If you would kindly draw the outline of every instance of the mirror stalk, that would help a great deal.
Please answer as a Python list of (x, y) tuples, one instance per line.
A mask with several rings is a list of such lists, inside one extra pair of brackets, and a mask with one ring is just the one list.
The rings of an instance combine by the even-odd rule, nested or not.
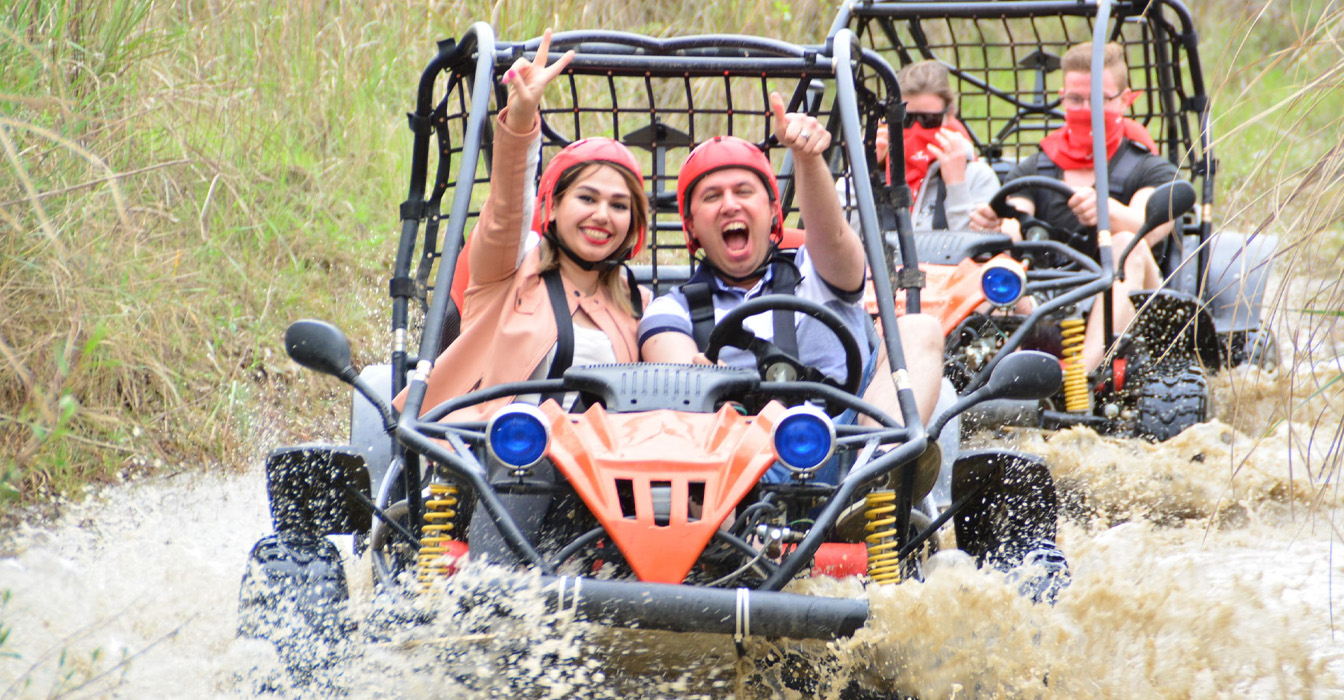
[(1038, 400), (1050, 397), (1057, 393), (1063, 381), (1063, 373), (1058, 358), (1047, 353), (1031, 350), (1020, 350), (1011, 353), (996, 365), (984, 385), (957, 401), (947, 410), (935, 418), (927, 430), (928, 439), (935, 442), (950, 419), (976, 404), (987, 400), (1005, 398), (1025, 400)]
[(942, 430), (951, 419), (960, 414), (972, 406), (986, 400), (990, 385), (986, 384), (968, 395), (959, 399), (944, 412), (935, 417), (926, 431), (928, 439), (931, 443), (938, 440)]
[[(389, 435), (394, 435), (397, 428), (397, 420), (391, 407), (373, 389), (369, 384), (355, 373), (352, 368), (351, 373), (352, 377), (346, 381), (377, 409), (382, 419), (385, 432)], [(346, 379), (343, 374), (342, 379)]]
[(1145, 220), (1138, 232), (1123, 250), (1117, 260), (1116, 281), (1125, 281), (1124, 263), (1140, 241), (1159, 226), (1176, 220), (1183, 216), (1195, 206), (1197, 197), (1193, 185), (1183, 180), (1176, 180), (1157, 187), (1149, 198), (1145, 207)]

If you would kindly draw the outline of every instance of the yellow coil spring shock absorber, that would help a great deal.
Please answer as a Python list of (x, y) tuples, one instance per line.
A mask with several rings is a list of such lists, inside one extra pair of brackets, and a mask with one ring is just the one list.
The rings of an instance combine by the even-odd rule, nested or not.
[(428, 589), (435, 579), (444, 579), (448, 573), (448, 564), (440, 558), (449, 552), (447, 544), (454, 540), (449, 534), (454, 528), (453, 519), (458, 514), (454, 508), (458, 502), (458, 486), (450, 484), (430, 483), (430, 496), (425, 502), (425, 515), (417, 561), (417, 577), (423, 589)]
[(1069, 412), (1087, 411), (1090, 406), (1090, 396), (1082, 357), (1085, 332), (1085, 322), (1081, 319), (1072, 318), (1061, 321), (1062, 338), (1064, 366), (1063, 371), (1064, 375), (1063, 384), (1065, 395), (1065, 407)]
[(895, 509), (896, 492), (889, 490), (871, 492), (865, 498), (865, 517), (868, 521), (865, 526), (868, 557), (867, 562), (868, 575), (875, 582), (882, 584), (899, 583), (901, 579), (901, 566), (898, 554)]

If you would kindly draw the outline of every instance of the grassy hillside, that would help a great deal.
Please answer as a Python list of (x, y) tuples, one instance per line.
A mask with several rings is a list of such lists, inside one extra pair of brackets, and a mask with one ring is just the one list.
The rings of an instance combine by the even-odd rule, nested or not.
[[(490, 20), (505, 39), (535, 36), (545, 27), (621, 27), (652, 34), (736, 31), (818, 42), (828, 27), (835, 7), (813, 0), (703, 3), (688, 17), (680, 3), (480, 1), (412, 2), (377, 0), (284, 3), (16, 0), (0, 11), (0, 493), (0, 514), (151, 468), (237, 468), (270, 443), (328, 432), (344, 409), (336, 383), (295, 373), (277, 343), (287, 323), (304, 315), (338, 319), (356, 342), (357, 362), (385, 355), (386, 284), (410, 147), (404, 118), (420, 70), (440, 37), (457, 35), (473, 20)], [(1288, 231), (1337, 264), (1340, 218), (1344, 56), (1337, 40), (1344, 11), (1334, 4), (1295, 0), (1261, 3), (1200, 0), (1193, 5), (1204, 36), (1206, 72), (1216, 99), (1222, 217), (1241, 230)], [(1309, 247), (1289, 248), (1292, 262)]]

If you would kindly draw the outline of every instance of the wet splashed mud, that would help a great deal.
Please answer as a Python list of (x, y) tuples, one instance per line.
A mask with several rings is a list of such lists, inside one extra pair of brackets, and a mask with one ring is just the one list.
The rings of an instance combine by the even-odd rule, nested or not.
[[(1344, 563), (1332, 555), (1332, 521), (1341, 504), (1334, 480), (1313, 478), (1327, 456), (1310, 454), (1276, 428), (1259, 441), (1217, 421), (1190, 431), (1162, 446), (1099, 437), (1086, 431), (1014, 435), (1018, 447), (1047, 456), (1074, 508), (1062, 531), (1075, 578), (1055, 607), (1031, 605), (1002, 577), (959, 564), (934, 569), (924, 583), (868, 588), (873, 618), (854, 638), (826, 645), (752, 643), (745, 671), (727, 637), (605, 631), (528, 611), (526, 602), (508, 601), (512, 614), (501, 618), (444, 617), (426, 625), (358, 635), (331, 672), (305, 684), (291, 685), (267, 643), (235, 638), (238, 581), (249, 546), (269, 529), (259, 474), (166, 479), (113, 490), (100, 500), (76, 506), (55, 526), (18, 533), (0, 567), (0, 590), (11, 591), (2, 617), (11, 634), (0, 668), (3, 697), (118, 697), (324, 697), (331, 693), (406, 698), (457, 697), (809, 697), (778, 681), (788, 663), (763, 661), (775, 653), (828, 674), (809, 687), (818, 696), (838, 697), (851, 680), (885, 698), (901, 692), (922, 698), (1099, 698), (1344, 697), (1344, 657), (1335, 610), (1344, 609)], [(815, 581), (799, 587), (823, 595), (863, 595), (854, 581)], [(1283, 464), (1290, 453), (1303, 465), (1291, 479)], [(373, 606), (355, 578), (355, 605)], [(362, 564), (350, 561), (346, 569), (356, 578)], [(352, 617), (370, 619), (369, 609), (355, 609)]]

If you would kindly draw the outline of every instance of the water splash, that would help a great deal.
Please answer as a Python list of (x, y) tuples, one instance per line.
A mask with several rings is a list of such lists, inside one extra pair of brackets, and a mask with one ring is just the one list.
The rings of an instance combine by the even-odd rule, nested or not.
[(1060, 539), (1074, 576), (1054, 607), (1029, 604), (1005, 577), (953, 562), (930, 571), (926, 582), (861, 588), (856, 581), (797, 581), (791, 589), (823, 595), (869, 595), (871, 622), (851, 639), (826, 644), (749, 641), (742, 659), (727, 636), (603, 630), (548, 613), (524, 596), (465, 606), (452, 589), (389, 612), (373, 593), (367, 561), (346, 560), (353, 596), (346, 614), (360, 625), (328, 668), (296, 683), (269, 643), (236, 637), (239, 583), (251, 544), (271, 531), (260, 464), (240, 474), (185, 472), (106, 489), (84, 503), (66, 504), (57, 522), (21, 528), (0, 544), (0, 593), (9, 592), (0, 613), (0, 698), (101, 697), (147, 698), (348, 697), (688, 698), (839, 697), (854, 684), (887, 697), (905, 694), (926, 698), (1344, 698), (1344, 643), (1336, 610), (1344, 608), (1344, 563), (1333, 557), (1343, 499), (1339, 487), (1342, 361), (1327, 351), (1272, 373), (1238, 369), (1214, 380), (1216, 418), (1160, 445), (1103, 437), (1083, 428), (1052, 433), (1019, 431), (1005, 437), (1011, 445), (1046, 458), (1068, 507)]

